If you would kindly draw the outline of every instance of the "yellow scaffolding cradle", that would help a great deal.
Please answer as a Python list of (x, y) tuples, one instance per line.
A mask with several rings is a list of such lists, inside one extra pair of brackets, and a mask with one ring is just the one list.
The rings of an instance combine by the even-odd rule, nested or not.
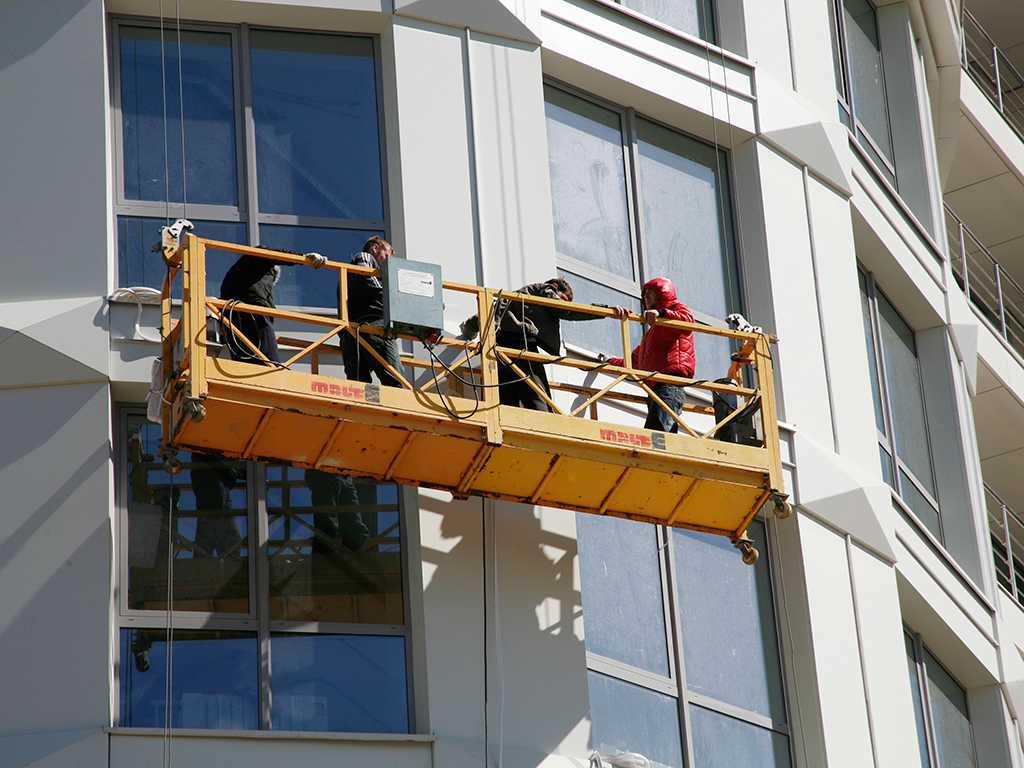
[[(234, 303), (215, 298), (207, 293), (205, 265), (207, 249), (309, 265), (307, 257), (203, 239), (185, 233), (163, 249), (168, 268), (162, 295), (162, 379), (159, 384), (164, 457), (170, 471), (176, 471), (175, 450), (187, 450), (340, 473), (450, 491), (455, 497), (482, 496), (688, 528), (728, 536), (750, 564), (758, 557), (745, 533), (750, 521), (769, 500), (780, 517), (789, 514), (782, 476), (768, 335), (660, 320), (692, 331), (737, 339), (744, 348), (733, 358), (751, 370), (751, 388), (631, 370), (629, 325), (640, 317), (616, 318), (612, 310), (443, 281), (443, 290), (474, 294), (482, 331), (478, 342), (441, 338), (434, 347), (456, 357), (443, 366), (405, 355), (400, 389), (322, 375), (318, 372), (326, 355), (338, 355), (337, 335), (349, 333), (362, 345), (361, 353), (377, 355), (364, 338), (381, 330), (349, 321), (347, 314), (347, 273), (380, 274), (373, 270), (328, 260), (324, 269), (338, 272), (339, 318)], [(559, 358), (495, 345), (494, 315), (506, 298), (601, 315), (622, 326), (623, 368), (583, 359)], [(745, 406), (716, 424), (712, 407), (685, 405), (677, 435), (598, 420), (598, 404), (642, 403), (658, 381), (685, 384), (688, 388), (735, 394)], [(599, 388), (553, 382), (551, 388), (571, 391), (575, 406), (568, 411), (542, 393), (554, 412), (545, 413), (499, 404), (497, 360), (521, 374), (520, 359), (587, 371), (599, 368), (607, 382)], [(232, 361), (208, 331), (208, 320), (232, 334), (230, 318), (241, 311), (293, 321), (315, 331), (304, 339), (279, 337), (284, 363), (272, 364), (239, 332), (234, 337), (252, 352), (253, 362)], [(743, 410), (760, 413), (760, 446), (715, 440), (714, 433)], [(181, 276), (181, 313), (172, 310), (171, 290)], [(623, 391), (623, 382), (634, 382), (634, 395)]]

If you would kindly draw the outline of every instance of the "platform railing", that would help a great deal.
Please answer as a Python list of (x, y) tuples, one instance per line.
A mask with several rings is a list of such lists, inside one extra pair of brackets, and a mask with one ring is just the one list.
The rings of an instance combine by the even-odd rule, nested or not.
[[(752, 373), (752, 387), (736, 386), (632, 369), (629, 324), (641, 321), (635, 313), (619, 319), (612, 309), (445, 281), (442, 289), (474, 297), (482, 331), (478, 342), (442, 337), (428, 345), (429, 359), (405, 355), (401, 363), (412, 372), (431, 369), (431, 373), (419, 377), (391, 369), (404, 388), (441, 397), (443, 381), (466, 393), (474, 390), (481, 409), (492, 410), (499, 402), (496, 362), (501, 361), (526, 380), (548, 404), (553, 413), (569, 417), (585, 415), (596, 418), (596, 403), (613, 401), (641, 403), (652, 396), (678, 424), (681, 432), (702, 440), (714, 440), (714, 434), (744, 409), (739, 409), (721, 421), (703, 419), (700, 428), (691, 423), (691, 413), (706, 417), (714, 413), (708, 406), (687, 404), (681, 416), (669, 410), (652, 389), (654, 384), (663, 382), (684, 385), (690, 390), (731, 394), (759, 412), (765, 447), (778, 451), (769, 336), (662, 319), (657, 324), (734, 340), (736, 347), (747, 345), (745, 361)], [(205, 390), (205, 366), (192, 365), (193, 354), (207, 355), (212, 348), (207, 337), (207, 316), (231, 334), (231, 315), (241, 312), (299, 323), (315, 332), (313, 341), (283, 336), (278, 338), (284, 358), (280, 368), (306, 363), (315, 374), (325, 354), (339, 354), (331, 342), (346, 332), (359, 340), (363, 353), (375, 355), (386, 364), (364, 337), (384, 333), (380, 328), (360, 325), (347, 317), (347, 276), (351, 273), (379, 276), (379, 271), (329, 260), (322, 271), (336, 273), (341, 295), (339, 318), (231, 302), (208, 295), (205, 277), (206, 249), (211, 249), (299, 264), (309, 263), (303, 256), (185, 236), (181, 266), (170, 268), (163, 294), (165, 381), (176, 387), (190, 386), (192, 399), (200, 402)], [(566, 309), (605, 318), (619, 325), (621, 366), (497, 345), (495, 317), (507, 301)], [(525, 361), (547, 364), (558, 368), (605, 374), (608, 379), (600, 388), (561, 383), (553, 376), (552, 387), (586, 396), (583, 402), (571, 408), (564, 407), (529, 380), (520, 364)], [(250, 351), (253, 363), (271, 369), (278, 368), (242, 333), (234, 332), (234, 339)], [(171, 285), (180, 274), (182, 278), (183, 311), (180, 320), (171, 319)], [(442, 364), (438, 351), (452, 349), (456, 359)], [(634, 384), (634, 392), (623, 391), (622, 384)], [(398, 335), (406, 340), (423, 341), (411, 335)]]

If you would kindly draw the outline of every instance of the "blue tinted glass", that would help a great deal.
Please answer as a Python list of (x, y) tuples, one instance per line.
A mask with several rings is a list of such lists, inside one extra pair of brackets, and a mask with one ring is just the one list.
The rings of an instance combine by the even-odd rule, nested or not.
[(260, 211), (265, 213), (382, 221), (383, 205), (374, 55), (372, 40), (364, 38), (263, 31), (252, 32), (253, 93)]
[[(255, 634), (231, 632), (173, 630), (171, 646), (172, 653), (171, 726), (179, 728), (232, 729), (258, 729), (258, 654)], [(166, 681), (168, 645), (165, 629), (122, 629), (120, 641), (120, 725), (128, 727), (164, 727), (168, 701)]]
[(788, 768), (791, 764), (787, 737), (773, 731), (696, 706), (690, 706), (695, 764), (704, 768)]
[[(182, 473), (171, 478), (156, 455), (160, 446), (160, 426), (134, 414), (128, 418), (128, 445), (126, 475), (130, 478), (128, 508), (128, 578), (127, 601), (129, 609), (166, 610), (170, 598), (175, 610), (232, 613), (249, 613), (247, 503), (244, 462), (181, 451)], [(174, 591), (168, 594), (169, 529), (174, 531)]]
[(593, 739), (593, 747), (602, 754), (615, 754), (621, 752), (637, 752), (648, 758), (654, 766), (665, 766), (671, 768), (683, 768), (678, 704), (676, 699), (629, 683), (589, 671), (588, 676)]
[[(302, 253), (317, 252), (331, 260), (348, 263), (353, 255), (359, 252), (370, 237), (384, 235), (383, 231), (363, 230), (351, 230), (273, 225), (260, 225), (261, 245), (271, 248), (292, 250)], [(337, 309), (338, 272), (328, 270), (317, 271), (301, 269), (283, 269), (279, 283), (275, 287), (275, 301), (280, 306), (295, 306)]]
[(577, 514), (576, 519), (586, 646), (586, 650), (668, 677), (669, 668), (656, 526), (617, 518)]
[(120, 57), (124, 195), (127, 200), (166, 201), (169, 178), (170, 201), (233, 206), (238, 206), (236, 151), (235, 103), (231, 41), (229, 34), (204, 32), (181, 32), (180, 42), (174, 30), (164, 28), (162, 36), (159, 27), (120, 27)]
[(323, 731), (369, 733), (408, 733), (409, 727), (404, 637), (344, 635), (280, 635), (273, 636), (271, 644), (273, 704), (273, 726), (276, 730)]
[[(144, 286), (161, 289), (167, 268), (160, 254), (152, 252), (153, 246), (160, 241), (159, 229), (167, 223), (164, 218), (151, 218), (120, 216), (117, 221), (118, 247), (118, 283), (120, 287)], [(193, 221), (195, 228), (193, 233), (200, 237), (244, 245), (247, 241), (245, 224), (228, 222)], [(207, 273), (208, 293), (217, 297), (221, 280), (235, 258), (233, 254), (207, 251)], [(180, 275), (171, 294), (175, 298), (181, 298), (181, 278)]]
[(687, 685), (691, 691), (785, 722), (786, 718), (783, 703), (781, 673), (770, 590), (767, 550), (763, 524), (754, 520), (747, 531), (762, 555), (754, 567), (745, 565), (733, 545), (723, 536), (673, 528), (677, 570), (676, 585), (678, 589)]

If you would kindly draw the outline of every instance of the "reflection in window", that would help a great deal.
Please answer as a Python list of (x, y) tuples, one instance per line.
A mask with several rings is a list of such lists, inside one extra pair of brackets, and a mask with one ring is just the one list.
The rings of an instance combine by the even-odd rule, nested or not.
[[(192, 452), (179, 452), (183, 471), (171, 477), (157, 458), (161, 428), (126, 408), (121, 423), (119, 477), (124, 500), (120, 531), (120, 568), (127, 585), (120, 600), (121, 652), (118, 668), (122, 726), (163, 726), (168, 711), (175, 727), (311, 730), (398, 733), (410, 730), (401, 504), (399, 486), (325, 472), (265, 465)], [(168, 660), (174, 673), (170, 690), (166, 685)], [(264, 687), (255, 685), (262, 658)]]
[[(172, 601), (174, 610), (249, 614), (248, 569), (249, 552), (245, 463), (196, 453), (182, 455), (182, 472), (172, 477), (164, 471), (162, 462), (155, 459), (160, 443), (160, 426), (133, 415), (128, 424), (128, 577), (128, 605), (130, 609), (164, 611)], [(168, 591), (168, 574), (173, 571), (174, 590)]]
[(357, 635), (329, 635), (275, 634), (270, 642), (273, 665), (273, 726), (275, 730), (322, 731), (361, 733), (407, 733), (409, 729), (404, 638)]
[[(634, 750), (663, 766), (790, 766), (789, 737), (767, 556), (762, 556), (754, 567), (745, 566), (728, 540), (720, 536), (589, 515), (577, 515), (577, 534), (588, 662), (594, 746), (604, 754)], [(747, 531), (761, 552), (768, 553), (764, 525), (755, 519)], [(693, 744), (682, 743), (687, 717)], [(669, 596), (673, 610), (666, 612), (663, 596)]]
[(270, 615), (273, 620), (354, 623), (403, 624), (402, 574), (397, 486), (315, 470), (302, 470), (286, 467), (267, 468), (270, 577)]
[[(547, 84), (545, 91), (553, 218), (559, 271), (577, 287), (578, 300), (637, 306), (642, 284), (655, 276), (672, 278), (680, 299), (697, 313), (724, 323), (725, 316), (739, 310), (739, 285), (733, 240), (726, 158), (724, 153), (682, 134), (609, 105), (602, 105)], [(619, 331), (610, 325), (580, 323), (563, 326), (564, 340), (595, 352), (620, 353)], [(698, 339), (697, 344), (697, 375), (713, 379), (725, 374), (730, 364), (730, 343), (716, 339)], [(629, 201), (634, 198), (641, 203), (638, 211)]]
[[(188, 215), (200, 237), (324, 254), (342, 261), (357, 251), (370, 235), (387, 233), (374, 39), (367, 37), (224, 28), (223, 32), (184, 30), (179, 41), (174, 31), (160, 29), (157, 23), (117, 22), (117, 82), (119, 189), (117, 205), (119, 285), (160, 287), (166, 269), (158, 255), (149, 252), (166, 220)], [(278, 304), (334, 308), (336, 287), (309, 270), (288, 270), (283, 278)], [(243, 110), (238, 70), (252, 84), (253, 110)], [(247, 158), (241, 136), (250, 131), (256, 138), (252, 156)], [(222, 275), (207, 274), (211, 295), (216, 295)], [(256, 185), (240, 183), (248, 175)]]
[[(169, 726), (178, 728), (227, 729), (256, 729), (258, 725), (258, 645), (255, 633), (207, 631), (172, 630), (169, 643), (167, 629), (158, 628), (121, 629), (120, 724), (129, 727), (166, 727), (170, 701)], [(171, 696), (167, 696), (168, 658), (173, 658)]]

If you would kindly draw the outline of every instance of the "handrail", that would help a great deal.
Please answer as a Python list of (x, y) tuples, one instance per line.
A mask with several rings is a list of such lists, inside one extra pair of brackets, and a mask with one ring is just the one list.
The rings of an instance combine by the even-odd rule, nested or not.
[[(481, 340), (469, 341), (443, 337), (428, 347), (430, 361), (402, 355), (402, 363), (414, 374), (406, 378), (401, 371), (392, 371), (405, 388), (422, 394), (434, 389), (440, 395), (442, 379), (460, 377), (464, 388), (474, 390), (480, 408), (488, 408), (498, 403), (493, 362), (502, 361), (532, 385), (517, 363), (524, 361), (537, 362), (561, 369), (606, 374), (610, 381), (591, 387), (553, 382), (555, 389), (570, 390), (588, 399), (568, 411), (544, 393), (540, 393), (556, 415), (576, 417), (588, 412), (591, 418), (597, 417), (595, 405), (601, 401), (654, 399), (676, 420), (682, 432), (699, 439), (708, 439), (742, 411), (743, 400), (757, 402), (767, 443), (777, 439), (774, 403), (761, 396), (766, 387), (771, 391), (770, 336), (660, 318), (656, 324), (734, 340), (739, 346), (749, 342), (755, 349), (743, 361), (756, 374), (754, 387), (737, 386), (632, 369), (628, 323), (642, 321), (636, 313), (617, 320), (622, 324), (621, 345), (622, 366), (501, 346), (496, 343), (496, 324), (491, 320), (500, 299), (557, 308), (616, 320), (614, 310), (443, 280), (443, 290), (474, 295), (481, 320)], [(302, 256), (198, 238), (190, 234), (184, 241), (185, 262), (169, 269), (162, 310), (167, 314), (164, 361), (179, 360), (179, 370), (165, 370), (165, 380), (181, 388), (188, 368), (190, 345), (208, 346), (205, 330), (207, 313), (230, 331), (232, 313), (241, 312), (297, 322), (318, 332), (313, 342), (281, 335), (278, 345), (294, 351), (279, 367), (308, 363), (312, 372), (317, 373), (322, 353), (338, 354), (337, 348), (326, 344), (346, 332), (357, 338), (366, 354), (378, 354), (362, 336), (384, 334), (380, 328), (363, 326), (347, 319), (347, 274), (379, 275), (380, 271), (329, 260), (322, 269), (337, 272), (342, 300), (338, 318), (227, 301), (206, 295), (205, 256), (206, 248), (300, 264), (309, 262)], [(741, 397), (741, 408), (720, 422), (712, 419), (710, 430), (706, 419), (714, 411), (702, 405), (685, 405), (683, 413), (704, 418), (698, 427), (672, 412), (651, 389), (651, 385), (664, 381), (710, 392), (727, 393)], [(180, 273), (185, 276), (186, 311), (179, 320), (170, 319), (170, 286)], [(234, 338), (248, 349), (256, 364), (277, 368), (240, 332)], [(454, 350), (456, 359), (444, 364), (435, 352), (437, 348)], [(202, 398), (204, 382), (192, 380), (192, 398)], [(416, 369), (431, 368), (432, 374), (417, 382)], [(637, 396), (621, 390), (623, 382), (640, 389)], [(173, 346), (179, 342), (184, 347), (173, 355)], [(399, 334), (400, 338), (416, 339), (412, 336)]]
[(963, 8), (962, 65), (967, 72), (1001, 114), (1013, 130), (1024, 140), (1024, 90), (1024, 79), (968, 10)]
[(1004, 586), (1018, 603), (1024, 606), (1024, 520), (1007, 505), (989, 485), (985, 482), (986, 503), (997, 581)]
[(999, 263), (992, 254), (971, 231), (948, 205), (944, 203), (951, 264), (955, 277), (964, 293), (1003, 338), (1020, 354), (1024, 357), (1024, 289), (1017, 282)]

